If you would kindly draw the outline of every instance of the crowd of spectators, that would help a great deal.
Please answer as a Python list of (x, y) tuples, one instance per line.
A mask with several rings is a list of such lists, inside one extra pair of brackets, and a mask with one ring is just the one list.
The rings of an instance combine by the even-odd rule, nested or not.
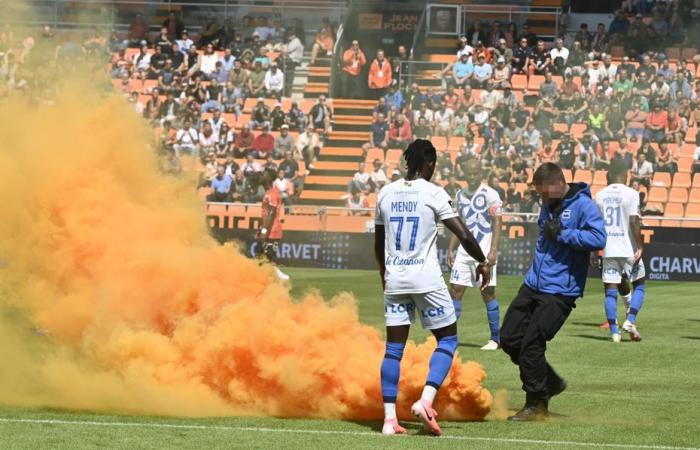
[[(617, 12), (609, 28), (599, 23), (592, 34), (585, 23), (574, 36), (560, 36), (550, 46), (524, 26), (519, 34), (512, 23), (505, 32), (497, 21), (488, 27), (478, 22), (459, 40), (455, 60), (435, 75), (442, 85), (424, 88), (417, 81), (389, 84), (384, 94), (377, 101), (367, 143), (362, 146), (365, 156), (372, 149), (381, 149), (385, 159), (374, 161), (386, 168), (395, 164), (386, 158), (391, 148), (403, 149), (413, 139), (443, 137), (436, 179), (449, 190), (455, 190), (464, 179), (464, 161), (475, 158), (481, 161), (485, 178), (494, 188), (507, 185), (508, 189), (499, 188), (506, 206), (511, 211), (536, 212), (537, 198), (531, 187), (517, 189), (542, 162), (555, 162), (573, 174), (578, 170), (605, 171), (615, 158), (627, 162), (635, 187), (649, 187), (655, 172), (678, 173), (679, 150), (685, 145), (687, 132), (700, 124), (700, 81), (695, 78), (700, 61), (695, 51), (700, 41), (688, 39), (699, 27), (691, 22), (686, 27), (678, 20), (680, 3), (660, 4), (644, 13), (627, 16), (624, 11)], [(355, 83), (349, 70), (366, 60), (355, 40), (346, 54), (345, 83)], [(355, 189), (367, 193), (375, 191), (373, 184), (356, 175), (347, 189), (350, 195)], [(700, 172), (700, 139), (686, 143), (697, 147), (690, 169), (692, 173)], [(635, 36), (637, 28), (654, 34), (655, 38), (640, 43)], [(515, 75), (525, 80), (525, 88), (514, 89)], [(666, 48), (676, 45), (676, 55), (665, 55)], [(680, 57), (680, 48), (689, 49), (686, 60)], [(528, 80), (539, 79), (534, 91)]]

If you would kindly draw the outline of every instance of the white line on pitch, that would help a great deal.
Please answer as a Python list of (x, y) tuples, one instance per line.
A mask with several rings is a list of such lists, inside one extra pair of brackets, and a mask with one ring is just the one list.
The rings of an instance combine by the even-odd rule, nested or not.
[[(239, 432), (254, 432), (300, 434), (361, 436), (386, 438), (377, 432), (350, 431), (334, 430), (313, 430), (278, 428), (256, 427), (241, 427), (217, 425), (174, 424), (170, 423), (116, 422), (84, 421), (79, 421), (48, 419), (26, 419), (4, 418), (0, 417), (0, 423), (17, 423), (47, 425), (67, 425), (115, 427), (152, 428), (202, 430), (215, 430)], [(439, 439), (463, 441), (476, 441), (510, 443), (551, 445), (556, 446), (572, 446), (602, 448), (661, 450), (700, 450), (696, 447), (685, 447), (660, 445), (602, 443), (571, 441), (542, 440), (511, 438), (443, 435)]]

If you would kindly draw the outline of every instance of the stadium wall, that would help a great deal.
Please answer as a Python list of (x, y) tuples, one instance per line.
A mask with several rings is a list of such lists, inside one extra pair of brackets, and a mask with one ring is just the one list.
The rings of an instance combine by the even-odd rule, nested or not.
[[(360, 233), (287, 231), (279, 248), (278, 258), (281, 264), (293, 267), (372, 270), (376, 268), (373, 251), (373, 243), (374, 237), (372, 233)], [(686, 228), (651, 227), (643, 230), (645, 241), (644, 260), (648, 279), (655, 280), (686, 281), (700, 281), (700, 229)], [(504, 233), (499, 252), (498, 273), (508, 275), (523, 275), (530, 265), (538, 236), (537, 226), (533, 223), (504, 223)], [(249, 229), (236, 229), (214, 226), (212, 232), (216, 239), (223, 243), (232, 240), (238, 241), (244, 246), (246, 253), (250, 256), (256, 253), (257, 244), (254, 238), (254, 231)], [(450, 236), (443, 234), (438, 237), (438, 255), (444, 272), (448, 272), (447, 261), (447, 250)], [(589, 276), (600, 277), (600, 269), (591, 266)]]

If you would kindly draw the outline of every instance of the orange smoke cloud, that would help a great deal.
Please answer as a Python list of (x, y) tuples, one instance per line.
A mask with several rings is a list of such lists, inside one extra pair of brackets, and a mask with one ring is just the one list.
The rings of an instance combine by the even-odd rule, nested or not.
[[(235, 245), (218, 246), (209, 236), (191, 182), (160, 176), (152, 150), (147, 147), (151, 133), (120, 97), (103, 98), (82, 86), (70, 89), (51, 107), (29, 108), (26, 101), (6, 100), (0, 109), (0, 259), (0, 355), (4, 367), (0, 374), (0, 403), (22, 406), (43, 406), (183, 416), (226, 415), (262, 415), (359, 419), (382, 417), (379, 371), (384, 345), (378, 330), (360, 323), (354, 299), (348, 294), (338, 296), (328, 303), (315, 293), (293, 302), (287, 288), (277, 281), (271, 269), (243, 256)], [(488, 413), (493, 397), (481, 384), (486, 374), (478, 364), (456, 360), (436, 402), (443, 419), (482, 419)], [(402, 366), (399, 406), (402, 415), (422, 390), (434, 341), (421, 345), (409, 344)], [(47, 329), (46, 337), (33, 332)]]

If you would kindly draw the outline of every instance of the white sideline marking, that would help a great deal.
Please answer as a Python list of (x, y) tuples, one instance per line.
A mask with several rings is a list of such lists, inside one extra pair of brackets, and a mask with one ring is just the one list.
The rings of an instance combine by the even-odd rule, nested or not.
[[(259, 427), (240, 427), (228, 426), (160, 423), (118, 422), (80, 421), (45, 419), (24, 419), (0, 418), (0, 423), (15, 423), (53, 425), (68, 425), (114, 427), (154, 428), (175, 429), (206, 430), (217, 430), (239, 432), (255, 432), (301, 434), (361, 436), (388, 438), (377, 432), (347, 431), (335, 430), (313, 430)], [(492, 437), (458, 436), (444, 435), (436, 439), (442, 439), (462, 441), (476, 441), (510, 443), (551, 445), (558, 446), (572, 446), (602, 448), (662, 450), (700, 450), (700, 448), (659, 445), (629, 444), (582, 442), (574, 441), (554, 441), (527, 439)], [(434, 437), (424, 436), (414, 436), (434, 439)]]

